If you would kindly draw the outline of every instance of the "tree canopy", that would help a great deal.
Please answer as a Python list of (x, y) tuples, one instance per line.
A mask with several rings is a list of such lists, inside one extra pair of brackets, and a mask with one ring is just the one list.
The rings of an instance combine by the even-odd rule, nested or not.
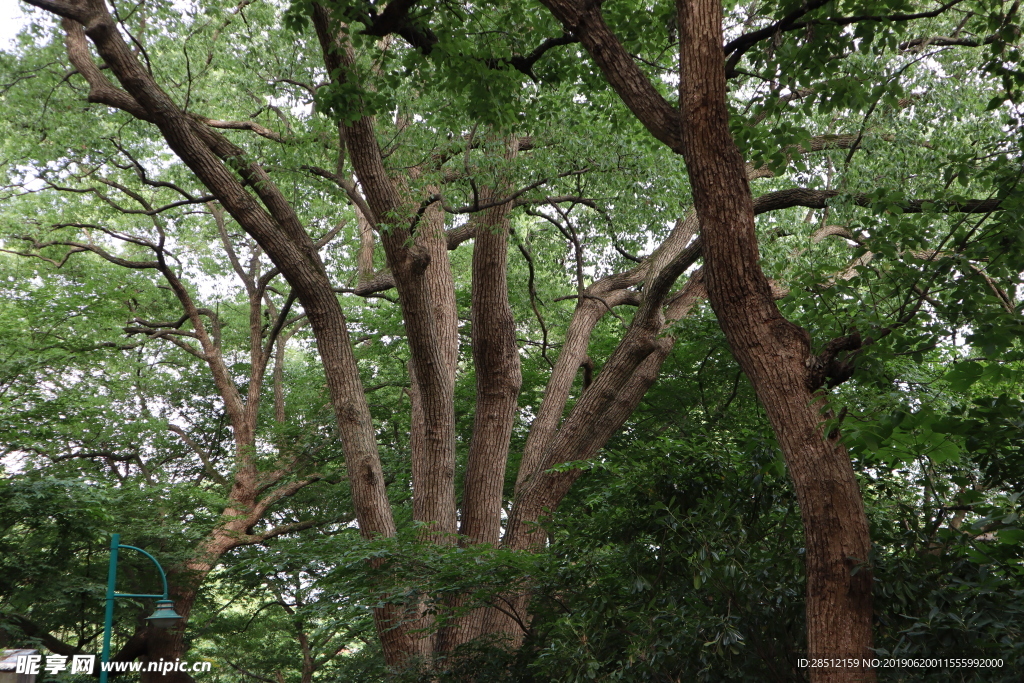
[[(29, 0), (31, 21), (0, 63), (0, 454), (0, 641), (66, 655), (98, 651), (109, 532), (161, 556), (183, 624), (166, 632), (145, 625), (146, 603), (118, 603), (116, 658), (125, 661), (209, 657), (222, 681), (421, 680), (1017, 680), (1024, 667), (1022, 376), (1021, 86), (1018, 4), (988, 0), (880, 0), (749, 3), (544, 0), (495, 4), (346, 0), (324, 2)], [(970, 658), (1002, 662), (997, 668), (803, 668), (800, 658)], [(119, 582), (144, 591), (148, 566), (123, 558)]]

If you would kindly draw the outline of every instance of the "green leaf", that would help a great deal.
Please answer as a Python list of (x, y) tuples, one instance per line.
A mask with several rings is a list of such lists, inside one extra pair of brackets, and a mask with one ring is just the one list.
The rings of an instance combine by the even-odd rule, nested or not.
[(965, 392), (969, 390), (972, 385), (980, 379), (984, 371), (984, 367), (975, 360), (956, 364), (953, 369), (946, 374), (943, 379), (950, 383), (952, 389), (959, 392)]
[(1024, 543), (1024, 529), (1016, 528), (1005, 528), (997, 531), (997, 536), (1001, 543), (1019, 545)]

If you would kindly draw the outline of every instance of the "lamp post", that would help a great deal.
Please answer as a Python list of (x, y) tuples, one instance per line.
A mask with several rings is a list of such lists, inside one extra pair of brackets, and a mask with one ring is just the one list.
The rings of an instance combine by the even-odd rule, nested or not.
[[(104, 629), (99, 683), (107, 683), (108, 671), (105, 665), (109, 663), (114, 604), (115, 598), (157, 598), (156, 611), (148, 618), (154, 627), (165, 628), (172, 626), (183, 618), (174, 611), (173, 603), (169, 598), (167, 581), (165, 572), (157, 560), (149, 553), (138, 547), (120, 544), (120, 534), (111, 534), (110, 556), (106, 594)], [(118, 556), (120, 549), (130, 549), (140, 552), (151, 560), (159, 572), (162, 582), (163, 594), (134, 594), (116, 593), (115, 588)]]

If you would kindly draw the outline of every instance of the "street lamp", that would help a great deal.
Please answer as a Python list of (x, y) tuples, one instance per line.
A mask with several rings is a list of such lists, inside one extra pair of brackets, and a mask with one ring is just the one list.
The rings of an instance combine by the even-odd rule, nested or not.
[[(133, 546), (120, 544), (120, 534), (111, 534), (110, 555), (106, 596), (106, 603), (100, 677), (98, 683), (107, 683), (108, 673), (106, 665), (109, 661), (114, 605), (115, 598), (157, 598), (156, 610), (148, 619), (155, 628), (169, 628), (183, 618), (175, 612), (172, 602), (169, 598), (166, 574), (157, 560), (143, 549)], [(123, 548), (138, 551), (147, 557), (153, 562), (160, 574), (163, 587), (163, 594), (127, 594), (115, 592), (116, 570), (119, 550)]]

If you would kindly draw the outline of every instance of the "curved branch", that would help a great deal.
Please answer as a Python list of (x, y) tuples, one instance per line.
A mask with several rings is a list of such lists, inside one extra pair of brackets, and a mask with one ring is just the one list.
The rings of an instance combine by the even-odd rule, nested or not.
[(681, 150), (679, 111), (663, 97), (608, 26), (601, 13), (600, 3), (581, 0), (541, 0), (563, 25), (566, 34), (576, 36), (626, 105), (646, 128), (659, 140), (674, 150)]
[(211, 461), (207, 452), (203, 449), (181, 428), (173, 424), (168, 424), (168, 430), (179, 436), (182, 440), (200, 459), (203, 465), (205, 472), (216, 482), (222, 486), (230, 488), (231, 482), (215, 469)]

